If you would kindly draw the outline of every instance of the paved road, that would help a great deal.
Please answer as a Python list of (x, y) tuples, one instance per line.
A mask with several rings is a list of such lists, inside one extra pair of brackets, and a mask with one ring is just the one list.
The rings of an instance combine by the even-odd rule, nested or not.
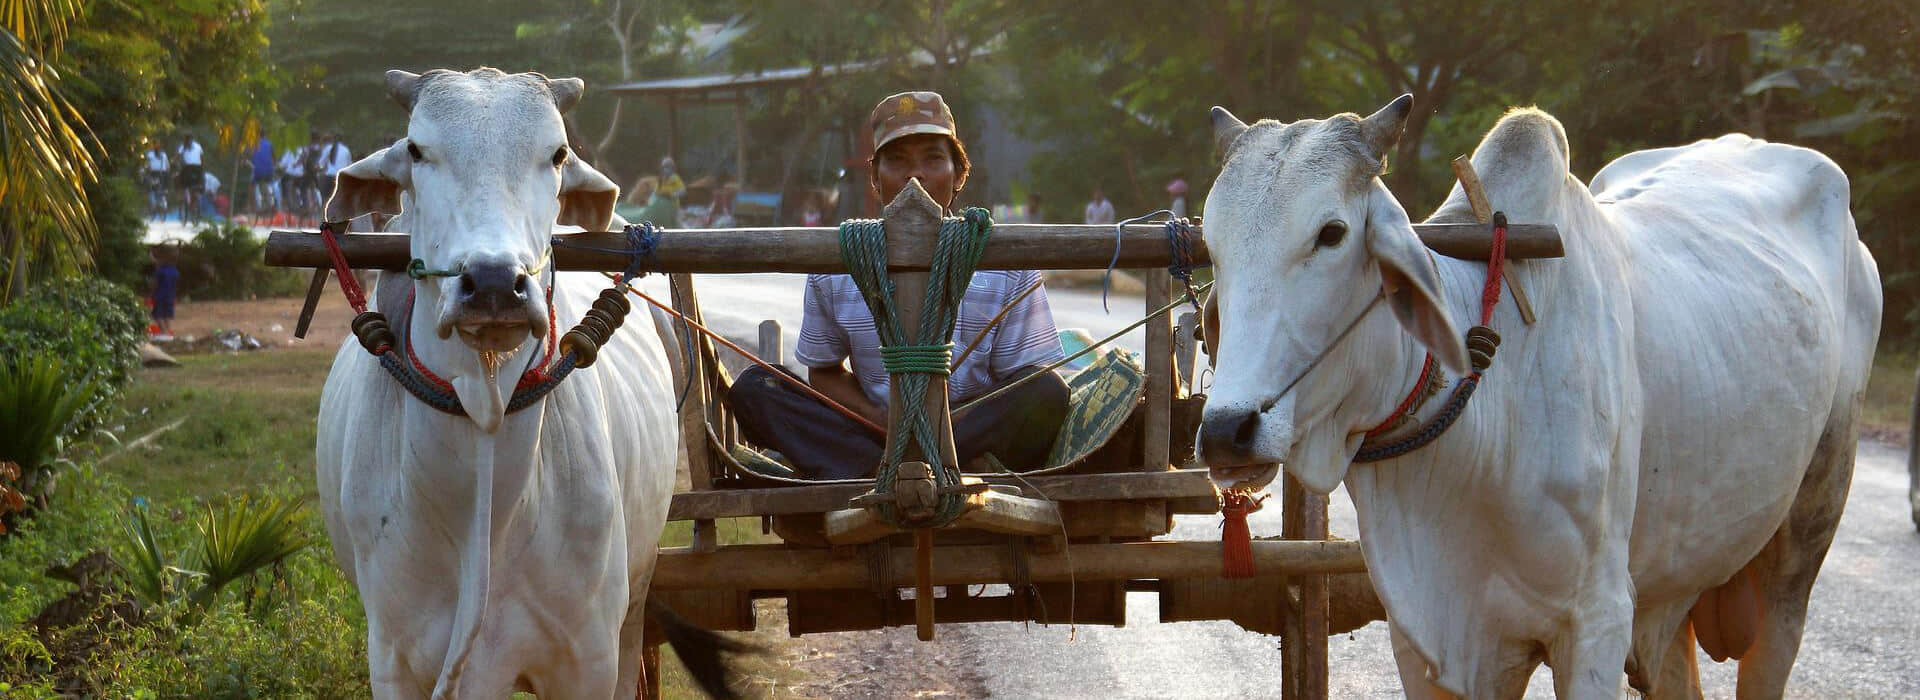
[[(1015, 698), (1169, 698), (1278, 697), (1278, 639), (1245, 632), (1230, 623), (1158, 623), (1154, 596), (1142, 593), (1130, 595), (1127, 627), (1042, 627), (1009, 623), (942, 627), (937, 648), (916, 647), (908, 629), (859, 634), (860, 645), (885, 674), (889, 664), (920, 663), (951, 671), (935, 680), (909, 680), (941, 688), (940, 693)], [(1920, 539), (1908, 516), (1904, 452), (1877, 442), (1862, 442), (1848, 508), (1812, 599), (1811, 617), (1788, 695), (1797, 698), (1920, 698)], [(699, 283), (703, 308), (718, 331), (750, 339), (760, 318), (780, 319), (786, 330), (788, 353), (798, 328), (801, 277), (779, 275), (704, 276)], [(1331, 640), (1331, 696), (1338, 698), (1400, 698), (1385, 625), (1377, 623)], [(1139, 315), (1139, 298), (1114, 298), (1114, 315), (1101, 313), (1098, 293), (1050, 290), (1059, 325), (1085, 327), (1097, 334), (1117, 329)], [(1702, 678), (1709, 698), (1732, 698), (1736, 669), (1701, 656)], [(1195, 540), (1217, 538), (1217, 518), (1184, 516), (1176, 523), (1175, 537)], [(914, 688), (883, 684), (837, 686), (834, 697), (890, 697), (911, 694)], [(1333, 497), (1333, 534), (1354, 538), (1357, 529), (1350, 500), (1341, 491)], [(1253, 516), (1255, 535), (1279, 533), (1279, 511), (1274, 507)], [(1534, 678), (1527, 698), (1551, 698), (1550, 672), (1543, 668)], [(1137, 333), (1120, 344), (1138, 350), (1143, 341)]]

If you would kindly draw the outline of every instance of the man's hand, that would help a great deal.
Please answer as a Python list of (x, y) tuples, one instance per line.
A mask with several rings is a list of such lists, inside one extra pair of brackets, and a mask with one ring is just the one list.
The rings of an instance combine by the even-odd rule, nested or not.
[(884, 410), (872, 402), (861, 387), (857, 378), (842, 365), (826, 367), (808, 367), (808, 382), (819, 392), (864, 417), (879, 425), (885, 426), (887, 417)]

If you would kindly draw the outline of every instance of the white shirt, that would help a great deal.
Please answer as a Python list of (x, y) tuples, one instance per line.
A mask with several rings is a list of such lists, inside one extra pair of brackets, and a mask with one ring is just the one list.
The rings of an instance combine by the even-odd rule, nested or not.
[(1111, 224), (1116, 222), (1115, 210), (1111, 202), (1104, 198), (1089, 203), (1085, 209), (1084, 224)]
[(217, 191), (221, 185), (220, 180), (210, 171), (203, 172), (203, 182), (205, 191), (211, 194)]
[(146, 169), (151, 172), (164, 172), (168, 170), (169, 166), (167, 155), (163, 151), (156, 149), (150, 149), (145, 153), (146, 161)]
[(193, 141), (181, 146), (179, 152), (182, 164), (188, 166), (200, 166), (202, 162), (203, 149), (197, 141)]
[(324, 175), (329, 178), (334, 177), (341, 170), (353, 164), (350, 149), (342, 142), (333, 142), (322, 147), (322, 162), (324, 166)]
[[(816, 274), (808, 276), (801, 333), (795, 352), (796, 360), (809, 367), (831, 367), (851, 358), (851, 369), (869, 399), (884, 407), (888, 400), (889, 379), (879, 353), (880, 344), (872, 315), (851, 276)], [(960, 401), (985, 393), (1003, 383), (1017, 370), (1045, 365), (1064, 356), (1047, 300), (1044, 286), (1021, 300), (947, 379), (951, 400)], [(956, 358), (1008, 302), (1042, 279), (1039, 271), (978, 271), (962, 298), (952, 339)]]
[(299, 149), (288, 149), (279, 161), (279, 167), (286, 175), (297, 177), (304, 175), (304, 164), (300, 156)]

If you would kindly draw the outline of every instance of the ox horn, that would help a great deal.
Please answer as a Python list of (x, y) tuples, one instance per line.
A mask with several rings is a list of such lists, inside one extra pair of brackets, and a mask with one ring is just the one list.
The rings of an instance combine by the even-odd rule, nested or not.
[(1372, 155), (1384, 165), (1387, 154), (1396, 146), (1404, 131), (1405, 125), (1412, 108), (1413, 100), (1411, 94), (1403, 94), (1381, 109), (1361, 121), (1363, 138)]
[(1247, 125), (1232, 114), (1225, 107), (1216, 106), (1211, 109), (1211, 119), (1216, 148), (1216, 152), (1225, 152), (1240, 135), (1248, 129)]
[(397, 103), (410, 113), (416, 102), (420, 85), (420, 75), (406, 71), (396, 69), (387, 71), (385, 76), (390, 97)]
[(564, 114), (570, 111), (579, 101), (584, 93), (584, 80), (577, 78), (547, 79), (546, 84), (552, 95), (559, 112)]

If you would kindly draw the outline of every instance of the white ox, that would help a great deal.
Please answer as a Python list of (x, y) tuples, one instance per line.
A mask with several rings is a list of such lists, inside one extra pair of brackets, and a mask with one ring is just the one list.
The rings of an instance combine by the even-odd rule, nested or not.
[[(1855, 417), (1875, 346), (1882, 304), (1876, 267), (1855, 233), (1844, 173), (1819, 152), (1737, 136), (1627, 155), (1599, 172), (1590, 190), (1568, 171), (1568, 144), (1560, 123), (1537, 109), (1512, 111), (1493, 128), (1472, 157), (1494, 206), (1516, 222), (1553, 223), (1565, 241), (1565, 258), (1513, 263), (1508, 274), (1528, 292), (1539, 322), (1525, 325), (1505, 294), (1491, 325), (1505, 340), (1460, 422), (1431, 445), (1394, 460), (1352, 465), (1364, 431), (1387, 418), (1414, 384), (1427, 350), (1456, 378), (1466, 364), (1461, 330), (1478, 320), (1485, 263), (1436, 257), (1420, 244), (1406, 214), (1378, 178), (1412, 102), (1405, 96), (1374, 115), (1245, 125), (1218, 107), (1213, 117), (1226, 162), (1207, 200), (1205, 235), (1219, 280), (1221, 328), (1216, 382), (1200, 430), (1202, 456), (1225, 485), (1266, 483), (1279, 461), (1308, 488), (1325, 493), (1344, 481), (1354, 501), (1371, 580), (1386, 608), (1403, 685), (1409, 697), (1518, 698), (1537, 663), (1549, 664), (1562, 698), (1617, 698), (1622, 674), (1655, 697), (1698, 697), (1691, 645), (1740, 658), (1739, 696), (1780, 698), (1800, 641), (1808, 594), (1841, 514), (1852, 469)], [(1288, 394), (1280, 390), (1380, 293), (1393, 313), (1372, 313)], [(1458, 187), (1431, 221), (1473, 221)], [(1436, 397), (1418, 417), (1425, 421), (1444, 400)]]
[[(482, 69), (471, 72), (387, 73), (390, 92), (410, 112), (405, 138), (342, 171), (327, 209), (331, 221), (368, 212), (403, 213), (386, 228), (410, 232), (412, 253), (430, 268), (458, 270), (458, 276), (411, 281), (404, 273), (380, 275), (380, 304), (426, 367), (450, 381), (469, 417), (441, 413), (410, 396), (351, 338), (340, 349), (325, 388), (318, 424), (318, 492), (336, 559), (359, 590), (365, 606), (373, 695), (383, 698), (501, 698), (518, 688), (553, 698), (634, 698), (639, 683), (646, 594), (670, 497), (678, 447), (668, 363), (652, 315), (634, 312), (598, 353), (597, 365), (576, 372), (538, 404), (508, 416), (504, 409), (524, 364), (542, 349), (550, 318), (543, 279), (555, 223), (607, 231), (618, 188), (569, 152), (561, 115), (582, 96), (583, 82)], [(552, 316), (563, 325), (579, 320), (607, 281), (593, 274), (559, 274), (551, 294)], [(411, 289), (411, 319), (400, 322)]]

